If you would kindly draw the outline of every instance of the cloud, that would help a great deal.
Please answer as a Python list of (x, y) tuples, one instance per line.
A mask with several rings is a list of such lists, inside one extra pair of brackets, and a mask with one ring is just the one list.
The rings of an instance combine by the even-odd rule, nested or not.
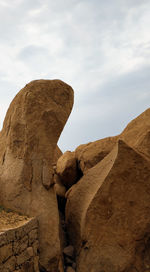
[(63, 150), (73, 148), (81, 143), (117, 133), (125, 126), (127, 122), (148, 107), (149, 89), (149, 81), (150, 75), (149, 71), (150, 61), (149, 57), (150, 51), (150, 35), (149, 31), (150, 19), (150, 4), (149, 0), (121, 0), (114, 0), (113, 5), (111, 0), (106, 1), (98, 0), (54, 0), (31, 0), (0, 0), (0, 41), (1, 61), (2, 65), (0, 69), (0, 98), (8, 107), (11, 97), (28, 82), (34, 79), (41, 78), (58, 78), (64, 80), (74, 88), (75, 92), (75, 103), (73, 111), (60, 140), (60, 145)]
[[(59, 143), (61, 145), (65, 142), (64, 149), (66, 149), (70, 145), (71, 149), (74, 148), (74, 149), (80, 144), (96, 140), (102, 138), (119, 134), (131, 120), (140, 114), (145, 110), (150, 107), (149, 100), (150, 102), (150, 66), (144, 66), (134, 71), (121, 75), (115, 77), (107, 81), (99, 88), (94, 91), (89, 92), (88, 96), (83, 97), (75, 106), (69, 121), (66, 126), (61, 136)], [(75, 135), (73, 141), (71, 135)]]

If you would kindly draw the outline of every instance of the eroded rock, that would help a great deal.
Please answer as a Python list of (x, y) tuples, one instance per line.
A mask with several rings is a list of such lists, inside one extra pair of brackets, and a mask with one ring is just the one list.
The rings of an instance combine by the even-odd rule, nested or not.
[(149, 227), (150, 223), (149, 211), (150, 199), (149, 193), (150, 191), (150, 162), (122, 141), (120, 139), (117, 144), (111, 152), (100, 162), (88, 171), (79, 182), (71, 187), (68, 193), (66, 209), (66, 218), (70, 240), (75, 247), (77, 258), (77, 272), (87, 272), (91, 271), (95, 272), (103, 270), (109, 272), (132, 271), (133, 267), (137, 271), (145, 271), (150, 265), (149, 249), (150, 231)]
[(48, 271), (57, 272), (60, 255), (59, 224), (59, 218), (56, 197), (53, 186), (53, 164), (56, 159), (54, 159), (54, 152), (57, 158), (60, 153), (56, 147), (58, 139), (71, 111), (73, 103), (73, 91), (70, 86), (59, 80), (37, 80), (29, 83), (18, 93), (12, 102), (8, 110), (0, 136), (0, 203), (6, 207), (29, 216), (37, 216), (39, 223), (40, 261), (41, 267), (43, 267)]

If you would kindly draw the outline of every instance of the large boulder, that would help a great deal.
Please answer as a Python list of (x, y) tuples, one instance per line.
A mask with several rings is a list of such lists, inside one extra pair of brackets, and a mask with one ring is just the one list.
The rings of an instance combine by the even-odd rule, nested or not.
[(76, 250), (77, 262), (77, 272), (95, 272), (99, 271), (114, 272), (129, 271), (127, 272), (140, 271), (149, 271), (150, 267), (150, 256), (149, 252), (150, 248), (150, 212), (149, 208), (150, 204), (150, 163), (140, 154), (123, 142), (120, 139), (111, 152), (100, 162), (95, 166), (87, 171), (87, 172), (80, 181), (71, 187), (67, 194), (66, 219), (70, 239)]
[(144, 155), (149, 159), (150, 159), (150, 147), (149, 149), (150, 143), (150, 108), (130, 122), (120, 135), (115, 136), (113, 137), (109, 137), (85, 144), (78, 146), (75, 151), (75, 156), (77, 160), (78, 164), (79, 167), (84, 175), (87, 171), (89, 169), (95, 165), (103, 159), (113, 148), (119, 139), (121, 139)]
[(56, 196), (53, 186), (53, 165), (61, 153), (57, 147), (57, 142), (71, 111), (73, 104), (73, 91), (71, 87), (65, 83), (59, 80), (37, 80), (29, 83), (18, 93), (12, 102), (8, 110), (0, 136), (0, 203), (6, 207), (29, 216), (37, 216), (39, 223), (40, 261), (40, 265), (47, 271), (56, 272), (58, 269), (58, 265), (61, 253), (59, 235), (59, 217)]

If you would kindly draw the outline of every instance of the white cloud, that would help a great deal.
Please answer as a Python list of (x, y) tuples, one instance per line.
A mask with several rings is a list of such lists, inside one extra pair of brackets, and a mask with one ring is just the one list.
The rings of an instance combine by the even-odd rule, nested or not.
[[(92, 0), (94, 1), (84, 0), (45, 0), (44, 2), (41, 0), (0, 0), (0, 50), (1, 54), (0, 83), (0, 97), (1, 101), (8, 101), (4, 107), (8, 105), (11, 97), (29, 81), (38, 78), (59, 78), (72, 85), (75, 91), (75, 103), (73, 112), (60, 140), (61, 145), (64, 149), (73, 147), (89, 139), (93, 140), (98, 137), (103, 137), (108, 133), (113, 134), (120, 130), (122, 121), (126, 122), (132, 117), (144, 110), (148, 105), (149, 82), (150, 74), (148, 67), (150, 66), (149, 54), (150, 52), (150, 35), (149, 31), (150, 19), (150, 4), (149, 0), (131, 0), (115, 0), (112, 6), (112, 1)], [(125, 103), (129, 97), (130, 103)], [(72, 139), (69, 134), (74, 135), (77, 133)], [(84, 126), (85, 133), (81, 132)], [(112, 126), (113, 120), (115, 120), (115, 124)]]

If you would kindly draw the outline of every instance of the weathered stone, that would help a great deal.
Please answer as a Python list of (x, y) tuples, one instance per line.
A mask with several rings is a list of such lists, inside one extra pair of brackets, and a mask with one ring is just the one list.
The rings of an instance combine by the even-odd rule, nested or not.
[(6, 244), (7, 244), (7, 237), (5, 233), (6, 232), (1, 232), (0, 235), (0, 247)]
[(28, 236), (29, 234), (29, 246), (32, 245), (33, 242), (38, 239), (38, 234), (37, 229), (32, 230), (31, 232), (29, 232)]
[(6, 236), (8, 243), (16, 240), (16, 237), (14, 229), (11, 229), (6, 232)]
[(75, 272), (75, 270), (70, 266), (68, 266), (66, 270), (66, 272)]
[(21, 225), (20, 227), (16, 229), (15, 234), (16, 239), (19, 240), (23, 238), (23, 237), (27, 235), (26, 231), (25, 230)]
[(21, 272), (35, 272), (34, 269), (34, 262), (35, 261), (31, 260), (26, 262), (22, 265), (21, 270)]
[(70, 257), (73, 257), (74, 253), (74, 247), (72, 245), (68, 245), (70, 246), (65, 247), (63, 251), (64, 254)]
[(149, 247), (150, 232), (149, 228), (150, 222), (149, 212), (150, 200), (149, 194), (150, 190), (150, 165), (149, 161), (123, 142), (119, 141), (110, 154), (105, 157), (102, 161), (88, 171), (78, 183), (72, 186), (68, 195), (66, 210), (66, 217), (68, 230), (72, 243), (75, 247), (77, 255), (77, 272), (101, 271), (102, 270), (109, 272), (133, 271), (130, 269), (135, 267), (137, 271), (144, 271), (150, 266)]
[(34, 241), (33, 245), (32, 243), (33, 250), (35, 255), (38, 255), (39, 243), (37, 239), (36, 241)]
[(27, 250), (29, 256), (32, 257), (34, 256), (34, 252), (32, 247), (28, 247)]
[(15, 270), (16, 262), (16, 257), (14, 256), (12, 257), (11, 257), (4, 263), (2, 269), (3, 267), (3, 272), (5, 270), (11, 272), (13, 272)]
[(76, 161), (75, 154), (74, 152), (67, 151), (58, 159), (56, 167), (56, 171), (58, 175), (60, 178), (61, 182), (66, 188), (70, 188), (77, 180), (77, 165)]
[(16, 261), (18, 266), (23, 264), (27, 262), (32, 256), (33, 258), (34, 252), (33, 254), (33, 249), (34, 248), (30, 247), (28, 248), (20, 254), (20, 255), (16, 257)]
[(3, 261), (4, 263), (8, 258), (12, 256), (13, 252), (12, 251), (12, 244), (7, 244), (9, 245), (5, 245), (1, 247), (0, 248), (0, 265)]
[(58, 263), (58, 259), (60, 255), (59, 226), (59, 218), (56, 197), (53, 186), (53, 163), (58, 139), (71, 111), (73, 103), (73, 91), (71, 87), (63, 82), (58, 80), (36, 80), (26, 85), (16, 96), (9, 107), (0, 136), (0, 203), (4, 206), (31, 217), (37, 216), (39, 223), (40, 260), (41, 265), (50, 272), (50, 264), (52, 261), (56, 262), (56, 268)]
[(39, 272), (39, 257), (37, 256), (35, 257), (34, 258), (34, 272)]
[(15, 241), (13, 247), (13, 251), (15, 255), (18, 254), (19, 254), (23, 251), (28, 247), (28, 236), (26, 236), (28, 235), (24, 236), (21, 240)]

